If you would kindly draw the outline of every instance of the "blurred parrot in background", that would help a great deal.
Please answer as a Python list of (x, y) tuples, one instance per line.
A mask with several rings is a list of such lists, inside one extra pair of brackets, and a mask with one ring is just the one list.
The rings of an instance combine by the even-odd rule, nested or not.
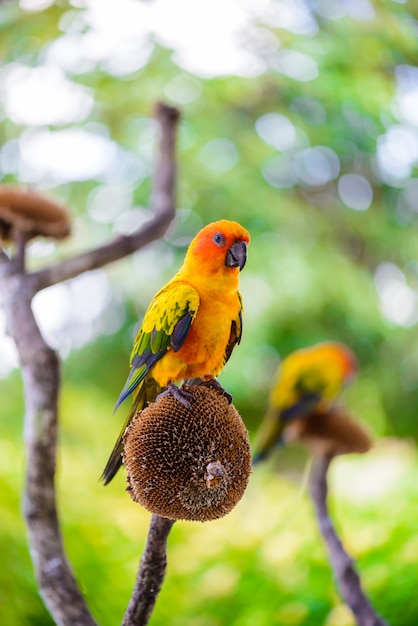
[(123, 434), (134, 415), (155, 399), (164, 389), (189, 407), (188, 393), (173, 384), (186, 379), (198, 378), (206, 380), (213, 379), (220, 373), (236, 345), (240, 342), (242, 331), (242, 300), (238, 290), (239, 274), (246, 262), (250, 236), (246, 229), (236, 222), (223, 220), (207, 224), (190, 243), (183, 265), (176, 274), (152, 299), (135, 339), (130, 359), (130, 372), (114, 410), (131, 394), (133, 394), (132, 406), (102, 475), (103, 484), (108, 484), (122, 464)]
[(263, 460), (276, 445), (282, 441), (287, 427), (296, 419), (305, 417), (311, 413), (325, 411), (332, 407), (334, 401), (343, 388), (347, 384), (356, 376), (358, 369), (357, 358), (349, 348), (341, 343), (329, 341), (317, 344), (311, 347), (295, 351), (283, 359), (277, 370), (274, 383), (270, 394), (268, 408), (258, 432), (254, 449), (253, 464)]

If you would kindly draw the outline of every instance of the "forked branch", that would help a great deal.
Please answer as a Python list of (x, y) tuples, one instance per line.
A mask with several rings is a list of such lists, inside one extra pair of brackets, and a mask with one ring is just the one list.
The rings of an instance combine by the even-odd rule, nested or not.
[[(27, 456), (26, 485), (24, 495), (24, 512), (28, 528), (31, 553), (41, 594), (55, 622), (60, 626), (94, 626), (95, 622), (90, 613), (65, 554), (56, 503), (55, 480), (56, 452), (58, 421), (58, 399), (60, 383), (59, 362), (56, 354), (46, 343), (40, 332), (31, 308), (31, 301), (36, 292), (41, 289), (120, 259), (163, 235), (175, 215), (175, 140), (179, 111), (161, 103), (157, 108), (156, 117), (161, 129), (160, 143), (155, 169), (151, 202), (152, 217), (148, 223), (128, 237), (122, 237), (84, 254), (72, 258), (33, 274), (27, 274), (24, 267), (25, 249), (25, 237), (19, 237), (19, 247), (16, 259), (10, 259), (0, 250), (0, 292), (5, 313), (8, 333), (15, 341), (21, 365), (26, 402), (25, 433)], [(146, 590), (147, 577), (142, 588)], [(150, 578), (148, 584), (155, 584)]]
[(33, 288), (38, 291), (52, 285), (74, 277), (84, 272), (98, 268), (120, 259), (143, 247), (149, 243), (163, 236), (175, 215), (176, 172), (175, 149), (177, 125), (179, 118), (179, 111), (175, 108), (159, 103), (156, 108), (156, 116), (160, 129), (160, 142), (153, 179), (153, 186), (150, 201), (151, 217), (149, 221), (131, 235), (119, 237), (107, 244), (87, 252), (65, 260), (32, 275)]

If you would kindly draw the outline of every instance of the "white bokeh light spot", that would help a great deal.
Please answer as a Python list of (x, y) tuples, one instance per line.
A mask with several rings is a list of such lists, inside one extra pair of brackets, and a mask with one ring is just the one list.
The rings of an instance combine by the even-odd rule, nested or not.
[(411, 174), (412, 167), (418, 162), (418, 130), (401, 124), (389, 127), (386, 133), (378, 137), (377, 144), (377, 161), (380, 175), (385, 182), (395, 185), (400, 183), (404, 179), (408, 178)]
[(119, 312), (117, 304), (112, 301), (108, 278), (104, 270), (96, 270), (79, 276), (65, 283), (55, 285), (37, 293), (33, 300), (33, 310), (41, 331), (49, 345), (58, 350), (63, 358), (67, 356), (72, 348), (79, 348), (93, 340), (97, 335), (107, 332), (107, 319), (111, 325), (111, 332), (115, 332), (123, 322), (123, 316)]
[(380, 308), (385, 317), (399, 326), (410, 327), (418, 322), (418, 298), (416, 293), (406, 282), (406, 278), (403, 272), (397, 266), (392, 263), (383, 263), (377, 267), (375, 274), (375, 284), (380, 300)]
[(325, 184), (336, 178), (339, 174), (340, 168), (340, 163), (337, 154), (331, 149), (325, 146), (314, 146), (300, 152), (295, 158), (295, 165), (297, 173), (302, 182), (310, 186), (320, 186)]
[(373, 190), (368, 180), (363, 176), (356, 174), (346, 174), (341, 176), (338, 182), (338, 193), (343, 203), (354, 210), (359, 211), (367, 210), (371, 204), (373, 199)]
[(19, 142), (22, 164), (22, 172), (21, 179), (31, 182), (45, 177), (60, 182), (76, 180), (87, 180), (104, 174), (116, 158), (118, 153), (117, 145), (106, 137), (88, 132), (79, 128), (67, 129), (52, 132), (48, 130), (26, 131), (22, 134)]
[(15, 123), (36, 126), (47, 125), (51, 124), (58, 125), (82, 121), (88, 116), (95, 104), (92, 96), (87, 89), (68, 80), (60, 69), (46, 66), (30, 67), (18, 64), (12, 64), (3, 69), (0, 77), (2, 85), (1, 96), (7, 116)]
[(267, 113), (259, 118), (255, 124), (257, 133), (265, 142), (282, 151), (292, 148), (295, 144), (296, 140), (296, 129), (292, 122), (285, 116), (277, 113)]
[(301, 82), (308, 82), (313, 80), (318, 77), (319, 73), (317, 63), (309, 55), (293, 50), (288, 49), (279, 51), (273, 59), (272, 64), (274, 69), (278, 72), (288, 77)]

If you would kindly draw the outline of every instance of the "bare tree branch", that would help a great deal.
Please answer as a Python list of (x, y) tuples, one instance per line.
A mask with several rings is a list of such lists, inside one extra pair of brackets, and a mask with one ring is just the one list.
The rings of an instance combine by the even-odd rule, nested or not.
[(16, 235), (16, 253), (15, 260), (17, 264), (18, 270), (21, 273), (25, 273), (26, 251), (26, 245), (28, 240), (25, 232), (18, 231)]
[(324, 456), (315, 460), (312, 468), (311, 479), (311, 495), (314, 503), (319, 526), (327, 547), (330, 560), (337, 582), (342, 597), (352, 611), (356, 619), (358, 626), (387, 626), (386, 622), (376, 613), (362, 588), (360, 579), (355, 569), (353, 561), (344, 548), (334, 528), (328, 512), (327, 499), (328, 490), (327, 479), (327, 472), (333, 456)]
[(175, 520), (170, 520), (153, 514), (151, 521), (145, 549), (141, 561), (135, 587), (121, 626), (146, 626), (149, 620), (164, 578), (167, 560), (166, 556), (167, 540), (170, 531)]
[(59, 525), (55, 493), (55, 470), (58, 421), (58, 398), (60, 379), (58, 358), (42, 337), (31, 309), (32, 298), (38, 290), (123, 257), (163, 234), (174, 217), (175, 169), (174, 157), (175, 131), (179, 114), (177, 110), (161, 104), (156, 112), (161, 130), (160, 144), (154, 179), (152, 197), (154, 216), (146, 226), (130, 237), (121, 238), (112, 243), (32, 275), (25, 274), (24, 266), (25, 250), (25, 237), (18, 235), (19, 244), (16, 258), (10, 259), (0, 250), (0, 292), (6, 317), (7, 331), (14, 340), (18, 351), (23, 377), (26, 403), (25, 434), (27, 453), (26, 486), (24, 496), (24, 511), (28, 528), (30, 547), (41, 594), (56, 623), (60, 626), (94, 626), (95, 622), (88, 609), (66, 557)]
[(161, 129), (160, 146), (156, 162), (150, 206), (154, 216), (141, 229), (129, 236), (120, 236), (113, 241), (98, 248), (63, 261), (31, 275), (35, 292), (52, 285), (74, 277), (84, 272), (98, 268), (124, 257), (143, 247), (150, 242), (162, 237), (175, 216), (175, 189), (176, 167), (174, 156), (175, 148), (177, 123), (179, 119), (179, 111), (160, 102), (156, 108), (156, 117)]
[(2, 289), (9, 332), (15, 340), (19, 355), (24, 383), (26, 404), (25, 431), (27, 459), (26, 486), (24, 496), (24, 512), (27, 524), (32, 557), (42, 596), (56, 623), (63, 626), (94, 626), (95, 622), (88, 610), (65, 554), (59, 524), (55, 498), (55, 468), (57, 429), (57, 406), (59, 383), (59, 363), (56, 355), (47, 345), (40, 333), (30, 306), (32, 293), (27, 287), (27, 281), (25, 275), (17, 275), (3, 282)]

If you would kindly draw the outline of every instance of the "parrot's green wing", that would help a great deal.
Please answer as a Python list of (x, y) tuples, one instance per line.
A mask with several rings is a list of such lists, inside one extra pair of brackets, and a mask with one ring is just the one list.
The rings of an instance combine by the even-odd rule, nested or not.
[(265, 458), (273, 448), (281, 443), (284, 429), (292, 420), (305, 417), (321, 404), (323, 397), (324, 382), (321, 373), (313, 365), (295, 372), (279, 372), (275, 387), (269, 405), (258, 432), (253, 460), (254, 464)]
[(151, 370), (154, 364), (170, 349), (176, 352), (180, 349), (186, 338), (199, 306), (199, 295), (193, 287), (182, 282), (172, 281), (157, 293), (150, 305), (146, 313), (142, 324), (135, 339), (130, 360), (131, 370), (124, 387), (116, 404), (115, 409), (126, 399), (147, 375)]
[(133, 392), (133, 402), (127, 417), (107, 463), (102, 475), (103, 484), (108, 484), (122, 464), (123, 436), (126, 428), (136, 413), (144, 408), (148, 402), (153, 402), (161, 391), (161, 387), (152, 377), (152, 367), (169, 350), (178, 351), (184, 343), (199, 306), (199, 296), (195, 289), (184, 283), (172, 281), (156, 294), (149, 307), (136, 337), (130, 359), (131, 370), (124, 387), (116, 404), (115, 409)]

